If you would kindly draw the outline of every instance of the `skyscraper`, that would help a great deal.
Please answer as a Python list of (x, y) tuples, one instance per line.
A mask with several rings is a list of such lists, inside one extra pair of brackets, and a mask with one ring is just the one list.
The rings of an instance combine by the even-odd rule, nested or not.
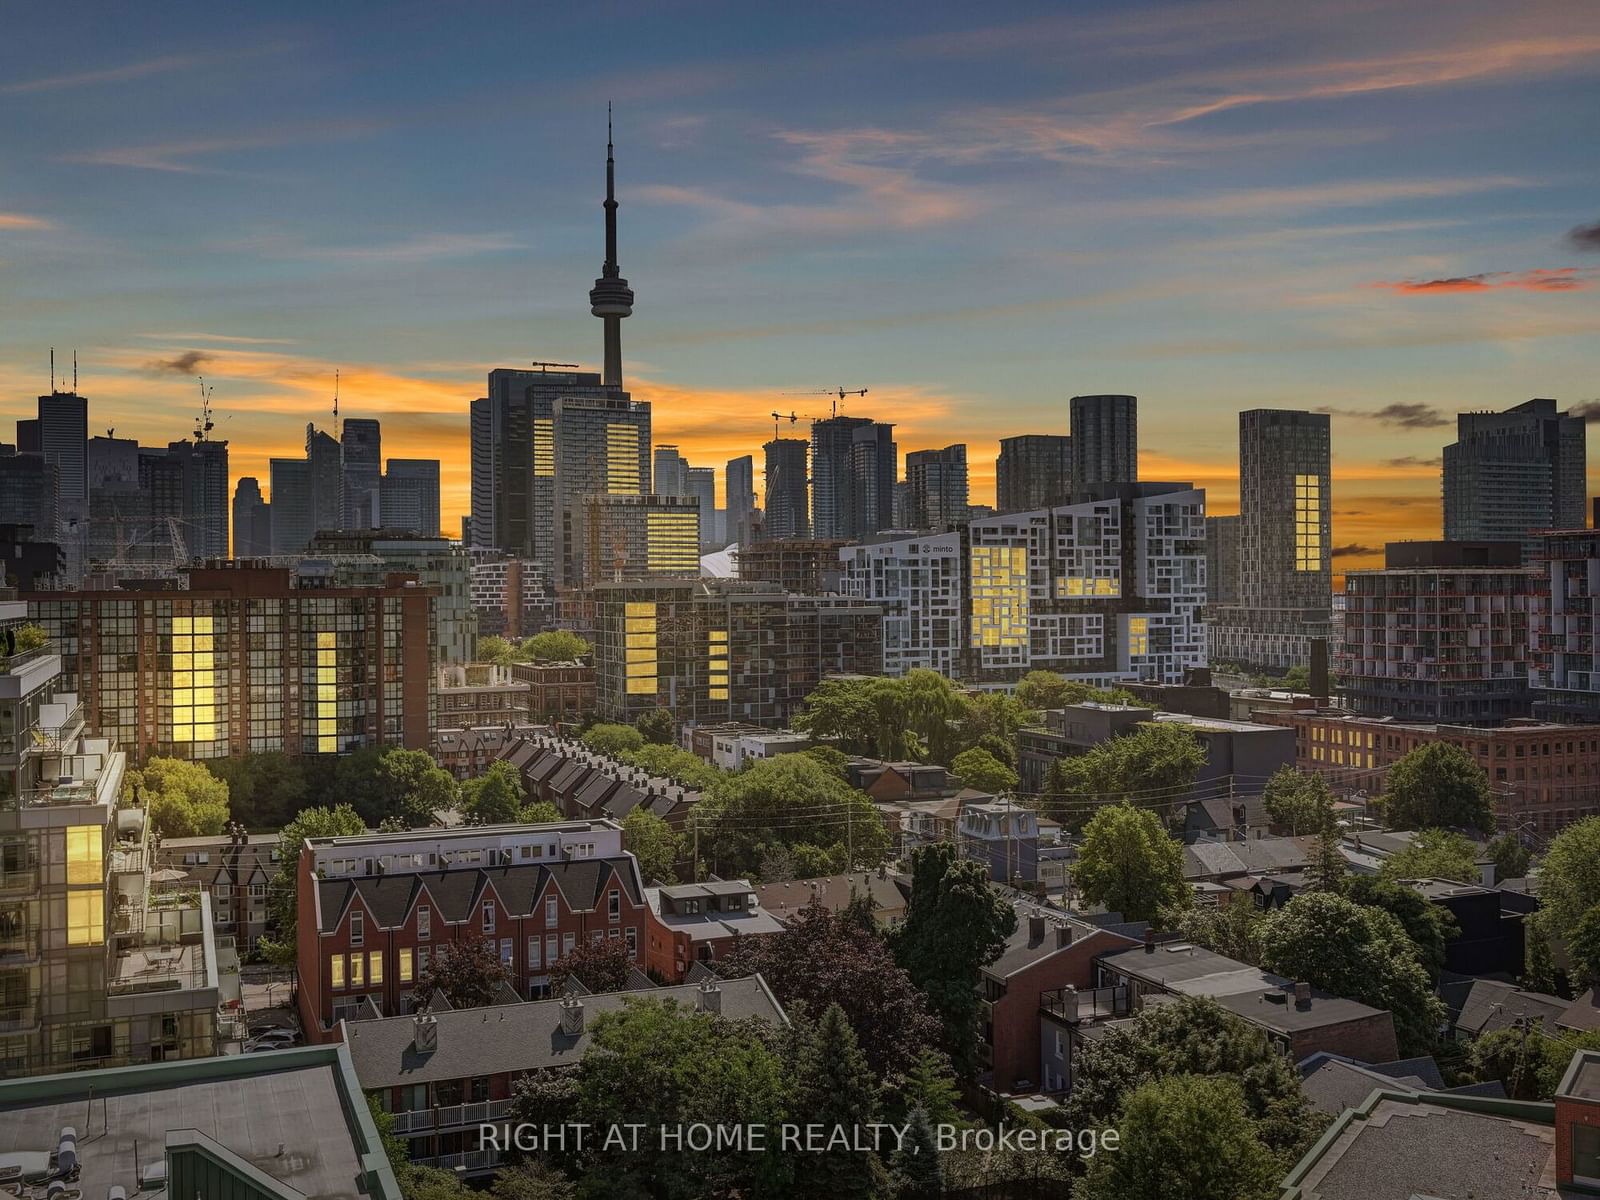
[(1240, 517), (1236, 515), (1206, 517), (1207, 596), (1213, 605), (1233, 605), (1239, 602)]
[(808, 538), (812, 535), (807, 502), (807, 464), (808, 444), (804, 439), (775, 438), (764, 445), (765, 459), (765, 494), (763, 536), (770, 539), (795, 538)]
[(728, 461), (725, 469), (726, 511), (726, 535), (728, 540), (744, 545), (751, 541), (753, 520), (756, 509), (753, 475), (753, 456), (746, 455)]
[(378, 525), (380, 480), (382, 467), (380, 422), (373, 419), (348, 418), (344, 420), (340, 443), (343, 484), (343, 529), (365, 529)]
[(436, 537), (440, 531), (440, 462), (436, 460), (390, 458), (380, 482), (380, 523), (386, 529), (403, 529), (417, 532), (428, 537)]
[(306, 458), (271, 458), (269, 462), (271, 501), (269, 507), (269, 537), (271, 553), (275, 555), (301, 554), (317, 530), (313, 517), (310, 464)]
[(551, 559), (556, 584), (578, 587), (587, 576), (584, 560), (589, 544), (585, 527), (590, 495), (644, 495), (650, 490), (650, 405), (630, 400), (625, 392), (609, 389), (600, 398), (558, 396), (553, 407), (554, 470), (555, 546)]
[(836, 416), (813, 422), (811, 450), (812, 525), (815, 536), (823, 538), (862, 538), (893, 526), (893, 498), (898, 464), (892, 426), (864, 417)]
[(499, 488), (497, 469), (497, 437), (496, 406), (489, 396), (473, 400), (470, 407), (470, 466), (471, 514), (468, 520), (469, 541), (473, 548), (488, 549), (499, 545), (496, 529), (496, 501)]
[[(83, 541), (87, 523), (87, 399), (77, 394), (74, 387), (72, 392), (55, 391), (38, 397), (37, 418), (38, 449), (45, 461), (55, 468), (57, 484), (56, 510), (58, 529), (36, 532), (38, 536), (58, 541), (65, 551), (67, 579), (76, 581), (81, 575), (83, 560)], [(19, 422), (19, 447), (23, 440), (23, 431)]]
[(967, 518), (968, 500), (968, 476), (965, 444), (955, 444), (942, 449), (911, 452), (906, 457), (908, 500), (907, 524), (910, 528), (941, 531), (963, 524)]
[(240, 478), (236, 487), (232, 503), (233, 533), (232, 556), (236, 558), (263, 557), (271, 554), (270, 507), (263, 499), (258, 480), (253, 476)]
[(604, 357), (603, 384), (618, 389), (623, 387), (620, 342), (620, 321), (631, 315), (634, 296), (626, 279), (621, 277), (617, 261), (617, 234), (614, 156), (611, 135), (610, 113), (608, 108), (608, 144), (607, 148), (605, 216), (606, 258), (599, 278), (590, 292), (591, 313), (604, 321)]
[(228, 508), (229, 462), (227, 441), (199, 440), (170, 442), (166, 453), (179, 467), (182, 481), (181, 518), (183, 535), (189, 556), (193, 558), (226, 558), (228, 554)]
[(699, 507), (699, 532), (700, 544), (704, 549), (721, 548), (715, 501), (715, 468), (690, 466), (687, 471), (687, 488), (685, 494), (697, 500)]
[(1075, 490), (1091, 489), (1099, 485), (1136, 481), (1138, 477), (1137, 398), (1129, 395), (1074, 396), (1070, 402), (1070, 431), (1073, 462), (1071, 487)]
[(1023, 511), (1066, 503), (1072, 489), (1072, 440), (1070, 436), (1048, 435), (1022, 435), (1001, 440), (996, 466), (996, 507), (999, 512)]
[[(310, 492), (309, 503), (312, 532), (340, 529), (344, 524), (343, 477), (340, 445), (336, 438), (308, 423), (306, 430), (306, 453)], [(275, 486), (274, 499), (278, 498)]]
[(1215, 606), (1211, 623), (1212, 661), (1239, 662), (1255, 668), (1284, 669), (1309, 663), (1311, 638), (1329, 636), (1332, 600), (1330, 418), (1325, 414), (1291, 410), (1251, 410), (1240, 413), (1240, 504), (1237, 606)]
[(1586, 455), (1584, 419), (1559, 411), (1553, 399), (1534, 399), (1500, 413), (1459, 413), (1458, 439), (1443, 451), (1443, 527), (1446, 540), (1505, 540), (1521, 542), (1529, 560), (1540, 547), (1539, 530), (1584, 528), (1586, 515)]
[(688, 484), (689, 464), (674, 444), (657, 444), (654, 449), (653, 494), (668, 497), (681, 497), (691, 494)]

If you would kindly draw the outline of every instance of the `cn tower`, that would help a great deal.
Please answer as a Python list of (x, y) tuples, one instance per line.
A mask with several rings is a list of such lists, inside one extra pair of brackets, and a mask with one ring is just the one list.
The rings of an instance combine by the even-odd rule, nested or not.
[(621, 278), (617, 261), (617, 237), (615, 184), (610, 105), (608, 103), (608, 143), (607, 147), (605, 215), (606, 257), (600, 277), (590, 292), (591, 314), (604, 320), (604, 354), (603, 385), (622, 388), (620, 336), (620, 321), (632, 313), (633, 293), (625, 279)]

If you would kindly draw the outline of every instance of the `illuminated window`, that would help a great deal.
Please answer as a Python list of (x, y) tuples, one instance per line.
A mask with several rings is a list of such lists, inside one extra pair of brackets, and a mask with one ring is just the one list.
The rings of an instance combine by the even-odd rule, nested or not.
[(338, 726), (337, 640), (334, 631), (323, 631), (316, 634), (315, 703), (315, 732), (318, 753), (337, 753), (339, 749)]
[(728, 635), (726, 630), (707, 630), (707, 662), (708, 698), (714, 700), (726, 700), (729, 696), (728, 684), (729, 680)]
[(67, 867), (67, 884), (102, 884), (105, 878), (102, 858), (103, 833), (101, 826), (69, 826), (66, 831)]
[(629, 602), (624, 605), (624, 639), (623, 660), (626, 695), (652, 695), (656, 694), (658, 668), (656, 630), (656, 605), (652, 602)]
[(553, 420), (548, 418), (535, 418), (533, 422), (533, 457), (534, 473), (536, 477), (553, 477), (555, 473), (555, 466)]
[(364, 955), (356, 953), (349, 956), (349, 972), (350, 986), (358, 988), (364, 986)]
[(401, 983), (410, 983), (413, 978), (413, 950), (408, 947), (403, 947), (398, 950), (398, 978)]
[(1140, 656), (1149, 654), (1148, 618), (1142, 617), (1130, 617), (1128, 621), (1128, 646), (1130, 656)]
[(1120, 585), (1118, 577), (1104, 577), (1064, 576), (1056, 580), (1056, 593), (1058, 598), (1115, 598), (1120, 596)]
[(368, 976), (370, 984), (375, 986), (383, 983), (383, 960), (381, 951), (371, 951), (368, 956)]
[(646, 545), (647, 567), (652, 571), (699, 574), (699, 516), (697, 511), (651, 509), (646, 514)]
[(207, 743), (217, 740), (217, 722), (214, 641), (214, 619), (210, 616), (173, 616), (171, 631), (172, 670), (171, 677), (171, 704), (174, 743)]
[(1323, 568), (1322, 505), (1322, 490), (1320, 477), (1316, 475), (1295, 475), (1295, 569), (1302, 571), (1319, 571)]
[(970, 553), (971, 571), (971, 646), (985, 648), (1018, 648), (1027, 646), (1029, 613), (1027, 547), (1019, 546), (973, 546)]
[(68, 943), (72, 946), (101, 945), (104, 941), (104, 893), (99, 889), (68, 890), (67, 901)]
[(335, 954), (330, 957), (330, 986), (334, 989), (341, 989), (345, 987), (345, 961), (343, 955)]
[(608, 424), (606, 428), (607, 436), (606, 463), (606, 491), (610, 494), (638, 495), (641, 491), (639, 448), (639, 428), (632, 424)]

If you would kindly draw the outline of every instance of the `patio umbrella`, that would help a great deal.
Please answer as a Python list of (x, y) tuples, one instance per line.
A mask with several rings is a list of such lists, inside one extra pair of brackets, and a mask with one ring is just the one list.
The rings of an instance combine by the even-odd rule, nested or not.
[(185, 872), (172, 868), (163, 868), (152, 873), (151, 879), (156, 882), (174, 882), (183, 880), (187, 877)]

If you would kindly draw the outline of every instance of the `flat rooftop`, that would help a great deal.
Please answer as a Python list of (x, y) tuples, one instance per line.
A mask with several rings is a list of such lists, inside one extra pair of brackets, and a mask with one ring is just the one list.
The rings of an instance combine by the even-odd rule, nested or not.
[(26, 1174), (46, 1164), (65, 1126), (76, 1130), (80, 1177), (76, 1185), (84, 1197), (103, 1197), (117, 1185), (133, 1197), (147, 1178), (146, 1194), (156, 1189), (152, 1169), (162, 1170), (168, 1132), (195, 1130), (258, 1170), (313, 1200), (369, 1200), (398, 1193), (385, 1163), (379, 1173), (389, 1176), (376, 1192), (369, 1185), (374, 1159), (362, 1160), (369, 1144), (382, 1157), (359, 1093), (352, 1096), (359, 1112), (347, 1108), (347, 1057), (333, 1046), (10, 1081), (0, 1085), (0, 1166), (21, 1164)]

